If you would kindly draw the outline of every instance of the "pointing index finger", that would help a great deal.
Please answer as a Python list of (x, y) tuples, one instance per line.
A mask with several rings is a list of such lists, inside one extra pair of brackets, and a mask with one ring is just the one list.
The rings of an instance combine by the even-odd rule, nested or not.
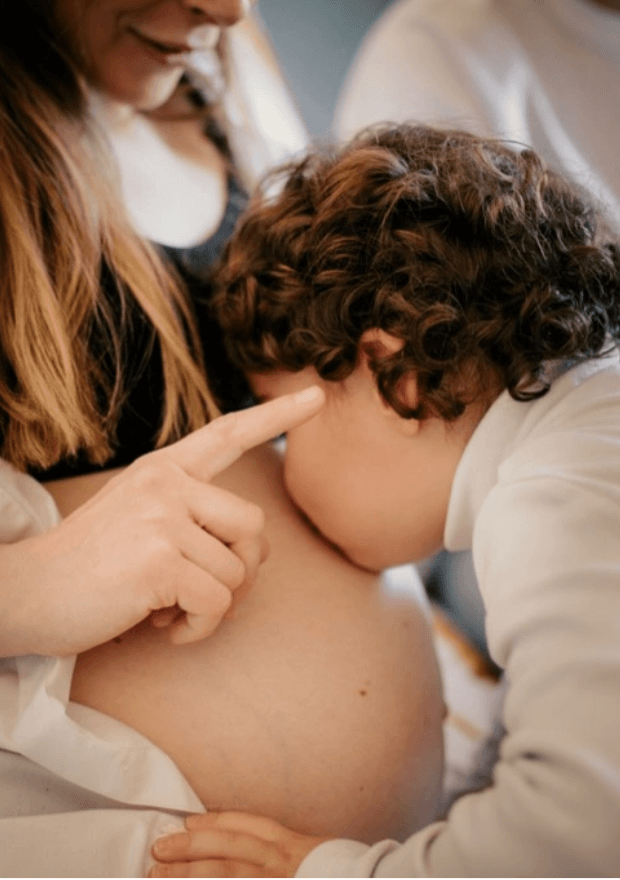
[(246, 451), (271, 439), (305, 422), (319, 411), (325, 402), (324, 392), (317, 386), (312, 386), (300, 392), (284, 395), (268, 402), (219, 417), (166, 449), (167, 453), (190, 475), (206, 482), (229, 466)]

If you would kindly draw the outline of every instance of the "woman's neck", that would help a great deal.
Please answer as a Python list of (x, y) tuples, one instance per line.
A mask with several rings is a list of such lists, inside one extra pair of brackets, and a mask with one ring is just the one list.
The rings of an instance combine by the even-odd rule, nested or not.
[(91, 96), (92, 111), (106, 133), (119, 168), (122, 190), (129, 214), (138, 232), (145, 237), (159, 243), (177, 247), (194, 246), (208, 239), (218, 228), (225, 210), (227, 194), (225, 161), (216, 147), (204, 134), (202, 122), (189, 105), (176, 106), (183, 96), (175, 96), (169, 113), (145, 114), (128, 105), (118, 103), (94, 91)]

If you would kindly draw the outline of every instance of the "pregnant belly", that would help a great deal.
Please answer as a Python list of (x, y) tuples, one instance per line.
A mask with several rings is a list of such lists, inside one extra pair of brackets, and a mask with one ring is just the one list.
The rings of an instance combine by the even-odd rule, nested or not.
[(207, 808), (248, 810), (276, 818), (301, 832), (352, 837), (370, 842), (386, 837), (402, 838), (433, 818), (441, 781), (443, 704), (430, 635), (414, 594), (389, 591), (376, 576), (353, 567), (312, 532), (290, 504), (282, 488), (279, 459), (269, 448), (247, 455), (220, 479), (221, 484), (264, 506), (271, 552), (251, 593), (210, 639), (191, 646), (170, 647), (163, 633), (147, 623), (77, 658), (71, 698), (128, 723), (170, 755)]

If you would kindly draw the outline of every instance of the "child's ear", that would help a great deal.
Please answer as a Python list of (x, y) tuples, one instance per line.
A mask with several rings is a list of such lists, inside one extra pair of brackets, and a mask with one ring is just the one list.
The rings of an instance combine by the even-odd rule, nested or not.
[[(400, 350), (404, 344), (402, 340), (378, 328), (373, 328), (364, 332), (360, 339), (360, 361), (359, 366), (364, 370), (372, 373), (369, 364), (370, 359), (389, 356)], [(419, 400), (416, 374), (412, 372), (399, 382), (398, 391), (402, 401), (406, 406), (415, 409)], [(403, 429), (408, 433), (414, 433), (418, 430), (420, 423), (418, 419), (406, 419), (399, 415), (383, 398), (380, 394), (373, 376), (373, 384), (376, 397), (387, 415), (399, 420)]]

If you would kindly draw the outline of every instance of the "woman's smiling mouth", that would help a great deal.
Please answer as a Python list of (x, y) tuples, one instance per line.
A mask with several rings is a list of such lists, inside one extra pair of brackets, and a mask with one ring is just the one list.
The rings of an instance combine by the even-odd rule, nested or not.
[(134, 37), (147, 49), (156, 54), (159, 60), (168, 63), (177, 59), (181, 59), (192, 51), (190, 46), (186, 43), (166, 43), (156, 40), (133, 27), (129, 27), (128, 32)]

